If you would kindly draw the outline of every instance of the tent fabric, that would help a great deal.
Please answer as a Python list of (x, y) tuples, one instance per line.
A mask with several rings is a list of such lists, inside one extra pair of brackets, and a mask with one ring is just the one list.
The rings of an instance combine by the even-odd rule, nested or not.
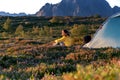
[(102, 48), (107, 47), (120, 48), (120, 13), (115, 15), (114, 15), (109, 18), (107, 19), (109, 20), (107, 20), (102, 24), (103, 26), (99, 28), (94, 36), (94, 38), (88, 43), (83, 46), (83, 47), (94, 48)]

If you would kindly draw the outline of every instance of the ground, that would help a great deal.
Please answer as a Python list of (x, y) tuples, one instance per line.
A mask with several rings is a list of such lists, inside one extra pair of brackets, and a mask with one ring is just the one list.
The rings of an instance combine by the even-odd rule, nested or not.
[(79, 48), (80, 45), (76, 45), (71, 47), (63, 47), (55, 46), (57, 47), (51, 46), (51, 43), (44, 44), (37, 40), (28, 39), (18, 38), (12, 38), (10, 39), (1, 40), (0, 47), (0, 79), (4, 79), (2, 80), (9, 79), (16, 79), (16, 80), (20, 79), (24, 80), (29, 79), (34, 80), (38, 79), (47, 80), (74, 80), (95, 79), (93, 80), (99, 79), (97, 80), (106, 79), (115, 79), (117, 75), (118, 76), (118, 80), (120, 79), (120, 73), (118, 73), (120, 70), (120, 59), (119, 61), (120, 53), (120, 49), (109, 48), (95, 49)]

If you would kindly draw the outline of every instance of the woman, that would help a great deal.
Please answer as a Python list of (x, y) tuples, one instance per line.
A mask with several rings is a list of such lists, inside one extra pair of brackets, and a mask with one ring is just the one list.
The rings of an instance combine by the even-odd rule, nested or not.
[(67, 46), (68, 47), (72, 46), (74, 43), (74, 41), (70, 36), (69, 32), (66, 30), (62, 30), (61, 34), (62, 36), (62, 38), (55, 40), (55, 45)]

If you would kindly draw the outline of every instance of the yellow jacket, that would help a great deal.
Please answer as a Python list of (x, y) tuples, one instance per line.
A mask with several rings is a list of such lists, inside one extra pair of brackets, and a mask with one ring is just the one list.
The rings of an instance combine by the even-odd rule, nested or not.
[(66, 45), (65, 46), (69, 47), (73, 45), (74, 44), (74, 40), (69, 36), (64, 36), (61, 38), (54, 41), (57, 43), (62, 42)]

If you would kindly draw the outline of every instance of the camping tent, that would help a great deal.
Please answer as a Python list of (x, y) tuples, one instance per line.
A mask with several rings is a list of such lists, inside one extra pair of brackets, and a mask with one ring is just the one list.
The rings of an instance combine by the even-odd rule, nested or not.
[(88, 43), (84, 45), (84, 47), (93, 48), (102, 48), (107, 47), (120, 48), (120, 13), (119, 13), (117, 14), (116, 14), (107, 19), (97, 31), (92, 40)]

